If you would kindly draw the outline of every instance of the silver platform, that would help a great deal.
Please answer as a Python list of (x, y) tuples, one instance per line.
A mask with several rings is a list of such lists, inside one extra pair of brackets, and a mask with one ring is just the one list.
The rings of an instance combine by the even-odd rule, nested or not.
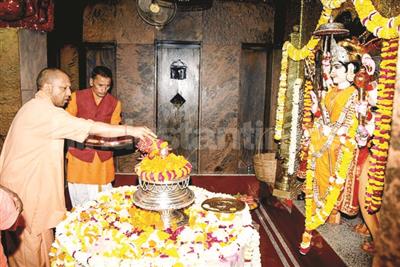
[(179, 210), (184, 208), (192, 204), (194, 200), (194, 192), (188, 188), (190, 177), (189, 175), (178, 180), (163, 182), (152, 182), (144, 181), (139, 178), (139, 184), (138, 189), (133, 196), (133, 201), (135, 205), (143, 209), (160, 212), (165, 228), (175, 225), (179, 226), (187, 224), (188, 220), (187, 216)]

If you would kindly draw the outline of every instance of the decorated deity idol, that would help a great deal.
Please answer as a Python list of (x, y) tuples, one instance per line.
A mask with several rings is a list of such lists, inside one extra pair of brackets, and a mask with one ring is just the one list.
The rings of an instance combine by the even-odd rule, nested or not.
[[(337, 43), (332, 39), (331, 52), (326, 54), (322, 63), (323, 79), (327, 91), (318, 96), (312, 93), (313, 104), (312, 109), (314, 116), (314, 125), (306, 134), (309, 138), (309, 142), (305, 186), (305, 229), (300, 246), (300, 253), (304, 255), (309, 252), (313, 230), (325, 223), (327, 219), (335, 221), (339, 210), (352, 215), (358, 214), (358, 204), (357, 193), (347, 189), (356, 188), (354, 184), (360, 149), (358, 148), (365, 146), (369, 135), (366, 124), (366, 118), (368, 114), (367, 102), (364, 98), (365, 91), (371, 88), (371, 69), (375, 66), (368, 60), (362, 60), (365, 50), (353, 40), (347, 40)], [(364, 75), (360, 75), (354, 80), (361, 67), (364, 73), (370, 71)], [(364, 58), (368, 58), (367, 54)]]

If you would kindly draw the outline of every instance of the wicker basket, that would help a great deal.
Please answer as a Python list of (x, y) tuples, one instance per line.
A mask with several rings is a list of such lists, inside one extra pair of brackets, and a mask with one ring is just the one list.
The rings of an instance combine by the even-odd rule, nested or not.
[(264, 134), (260, 136), (260, 139), (257, 146), (256, 153), (253, 157), (253, 161), (255, 174), (258, 180), (264, 182), (273, 184), (275, 182), (276, 172), (277, 161), (276, 158), (276, 153), (272, 152), (261, 153), (261, 145)]

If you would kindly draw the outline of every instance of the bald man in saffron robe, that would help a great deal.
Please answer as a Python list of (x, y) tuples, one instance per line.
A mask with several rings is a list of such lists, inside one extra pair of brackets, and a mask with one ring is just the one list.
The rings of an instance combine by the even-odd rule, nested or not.
[(69, 77), (62, 70), (47, 68), (40, 72), (37, 79), (38, 91), (33, 99), (23, 105), (16, 115), (9, 130), (0, 155), (0, 184), (15, 192), (21, 198), (24, 209), (21, 214), (26, 225), (18, 237), (19, 243), (16, 250), (9, 258), (10, 267), (16, 266), (33, 267), (50, 266), (48, 254), (54, 238), (52, 229), (64, 218), (65, 214), (63, 150), (65, 138), (82, 142), (91, 134), (106, 137), (115, 137), (127, 135), (139, 138), (156, 138), (155, 134), (149, 129), (145, 127), (135, 127), (124, 125), (112, 125), (100, 122), (96, 122), (72, 116), (62, 108), (68, 101), (71, 94)]

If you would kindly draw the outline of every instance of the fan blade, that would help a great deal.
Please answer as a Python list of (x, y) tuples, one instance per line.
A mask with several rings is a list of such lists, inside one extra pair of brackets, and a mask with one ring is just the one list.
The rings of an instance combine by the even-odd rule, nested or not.
[(154, 1), (161, 7), (168, 8), (172, 9), (176, 7), (176, 3), (174, 2), (158, 1)]

